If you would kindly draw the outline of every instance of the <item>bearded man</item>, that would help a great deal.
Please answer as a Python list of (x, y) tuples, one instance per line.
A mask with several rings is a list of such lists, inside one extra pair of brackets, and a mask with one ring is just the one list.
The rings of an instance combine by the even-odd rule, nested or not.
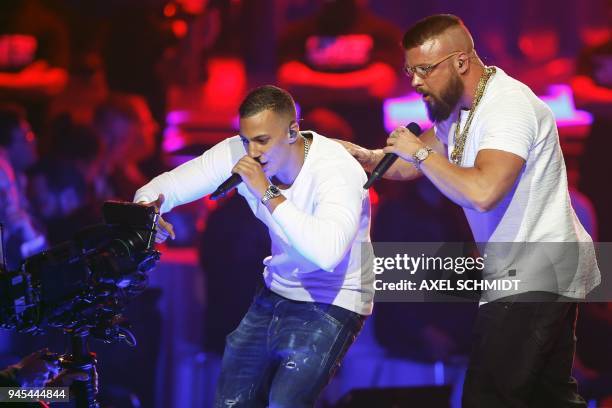
[[(507, 251), (503, 258), (506, 266), (519, 265), (514, 271), (521, 284), (518, 291), (481, 299), (473, 336), (473, 346), (464, 386), (463, 407), (586, 407), (585, 401), (578, 395), (576, 383), (571, 374), (574, 351), (577, 302), (599, 284), (600, 276), (591, 238), (578, 220), (570, 202), (566, 172), (555, 121), (551, 110), (525, 85), (507, 75), (501, 68), (485, 65), (477, 55), (471, 35), (461, 20), (454, 15), (434, 15), (419, 21), (405, 33), (402, 44), (405, 51), (405, 71), (416, 91), (422, 96), (434, 126), (418, 138), (406, 128), (397, 128), (390, 135), (383, 150), (370, 150), (345, 142), (344, 146), (368, 170), (372, 170), (385, 153), (394, 153), (400, 157), (386, 174), (386, 178), (404, 180), (425, 176), (446, 196), (464, 209), (476, 242), (492, 249), (496, 245), (522, 245), (528, 250)], [(482, 274), (485, 279), (498, 279), (500, 270), (510, 273), (509, 269), (486, 268)], [(554, 250), (545, 263), (540, 262), (544, 251), (531, 250), (544, 243)], [(560, 275), (558, 266), (570, 264)], [(569, 246), (573, 251), (558, 250)]]

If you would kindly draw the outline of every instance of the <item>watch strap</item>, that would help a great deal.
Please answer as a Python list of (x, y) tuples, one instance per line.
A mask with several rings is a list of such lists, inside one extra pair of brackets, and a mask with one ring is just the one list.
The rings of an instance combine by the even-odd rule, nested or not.
[[(434, 151), (433, 150), (430, 146), (424, 146), (426, 147), (421, 148), (414, 154), (413, 159), (414, 157), (414, 164), (417, 169), (420, 170), (420, 166), (422, 162), (428, 158)], [(426, 150), (428, 154), (423, 159), (419, 158), (418, 153), (418, 151), (422, 150), (422, 149)]]
[(261, 204), (266, 204), (268, 201), (281, 195), (281, 191), (280, 190), (277, 186), (270, 184), (267, 188), (261, 200)]

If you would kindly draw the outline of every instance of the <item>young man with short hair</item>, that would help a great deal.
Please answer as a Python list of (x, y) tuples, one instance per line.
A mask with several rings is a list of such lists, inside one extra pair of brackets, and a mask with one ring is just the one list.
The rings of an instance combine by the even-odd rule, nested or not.
[[(136, 192), (135, 201), (157, 205), (163, 214), (176, 206), (206, 196), (233, 173), (239, 174), (244, 182), (238, 186), (238, 193), (245, 198), (254, 214), (268, 227), (272, 244), (272, 254), (263, 261), (265, 287), (258, 291), (249, 310), (236, 330), (227, 337), (215, 407), (312, 407), (321, 391), (328, 382), (372, 309), (373, 285), (369, 231), (370, 205), (368, 193), (361, 188), (367, 177), (358, 162), (337, 143), (312, 131), (299, 131), (294, 101), (287, 92), (274, 86), (263, 86), (250, 92), (240, 106), (240, 135), (223, 140), (200, 156), (156, 178)], [(162, 219), (157, 230), (161, 239), (175, 235), (172, 226)]]

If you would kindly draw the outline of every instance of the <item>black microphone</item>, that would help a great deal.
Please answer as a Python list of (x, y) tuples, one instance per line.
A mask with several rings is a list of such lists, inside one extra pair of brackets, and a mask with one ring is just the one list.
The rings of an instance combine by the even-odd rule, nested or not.
[(216, 200), (220, 198), (225, 196), (228, 192), (237, 186), (242, 182), (242, 178), (238, 173), (234, 173), (220, 185), (218, 187), (210, 196), (210, 200)]
[[(369, 189), (375, 181), (381, 178), (384, 174), (398, 158), (397, 154), (391, 153), (386, 153), (378, 164), (363, 187), (365, 189)], [(422, 133), (420, 126), (414, 122), (410, 122), (406, 127), (409, 131), (418, 136)]]
[[(242, 177), (236, 173), (234, 173), (220, 185), (218, 187), (210, 196), (210, 200), (216, 200), (220, 198), (225, 196), (231, 190), (239, 185), (242, 181)], [(259, 163), (259, 158), (254, 159)]]

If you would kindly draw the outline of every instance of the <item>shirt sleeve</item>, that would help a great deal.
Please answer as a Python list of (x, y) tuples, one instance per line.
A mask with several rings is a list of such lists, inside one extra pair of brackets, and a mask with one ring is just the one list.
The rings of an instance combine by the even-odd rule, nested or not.
[(357, 235), (360, 225), (363, 207), (368, 205), (367, 191), (363, 190), (362, 185), (365, 181), (365, 175), (362, 170), (347, 166), (343, 168), (334, 166), (334, 172), (326, 172), (326, 177), (315, 180), (314, 203), (314, 210), (311, 214), (298, 209), (295, 204), (288, 200), (279, 205), (272, 214), (274, 221), (281, 227), (293, 247), (308, 259), (323, 270), (332, 271), (345, 257)]
[(185, 163), (170, 171), (161, 174), (135, 192), (134, 202), (154, 202), (160, 194), (164, 194), (165, 200), (159, 212), (163, 213), (168, 212), (176, 206), (191, 202), (212, 193), (231, 173), (234, 163), (232, 147), (236, 147), (236, 136), (221, 142), (199, 156)]
[(515, 96), (507, 95), (502, 98), (498, 98), (488, 103), (487, 109), (482, 111), (483, 118), (477, 132), (481, 135), (478, 147), (478, 151), (485, 149), (495, 149), (515, 154), (526, 160), (534, 142), (538, 131), (537, 119), (533, 107), (525, 95), (519, 94)]

